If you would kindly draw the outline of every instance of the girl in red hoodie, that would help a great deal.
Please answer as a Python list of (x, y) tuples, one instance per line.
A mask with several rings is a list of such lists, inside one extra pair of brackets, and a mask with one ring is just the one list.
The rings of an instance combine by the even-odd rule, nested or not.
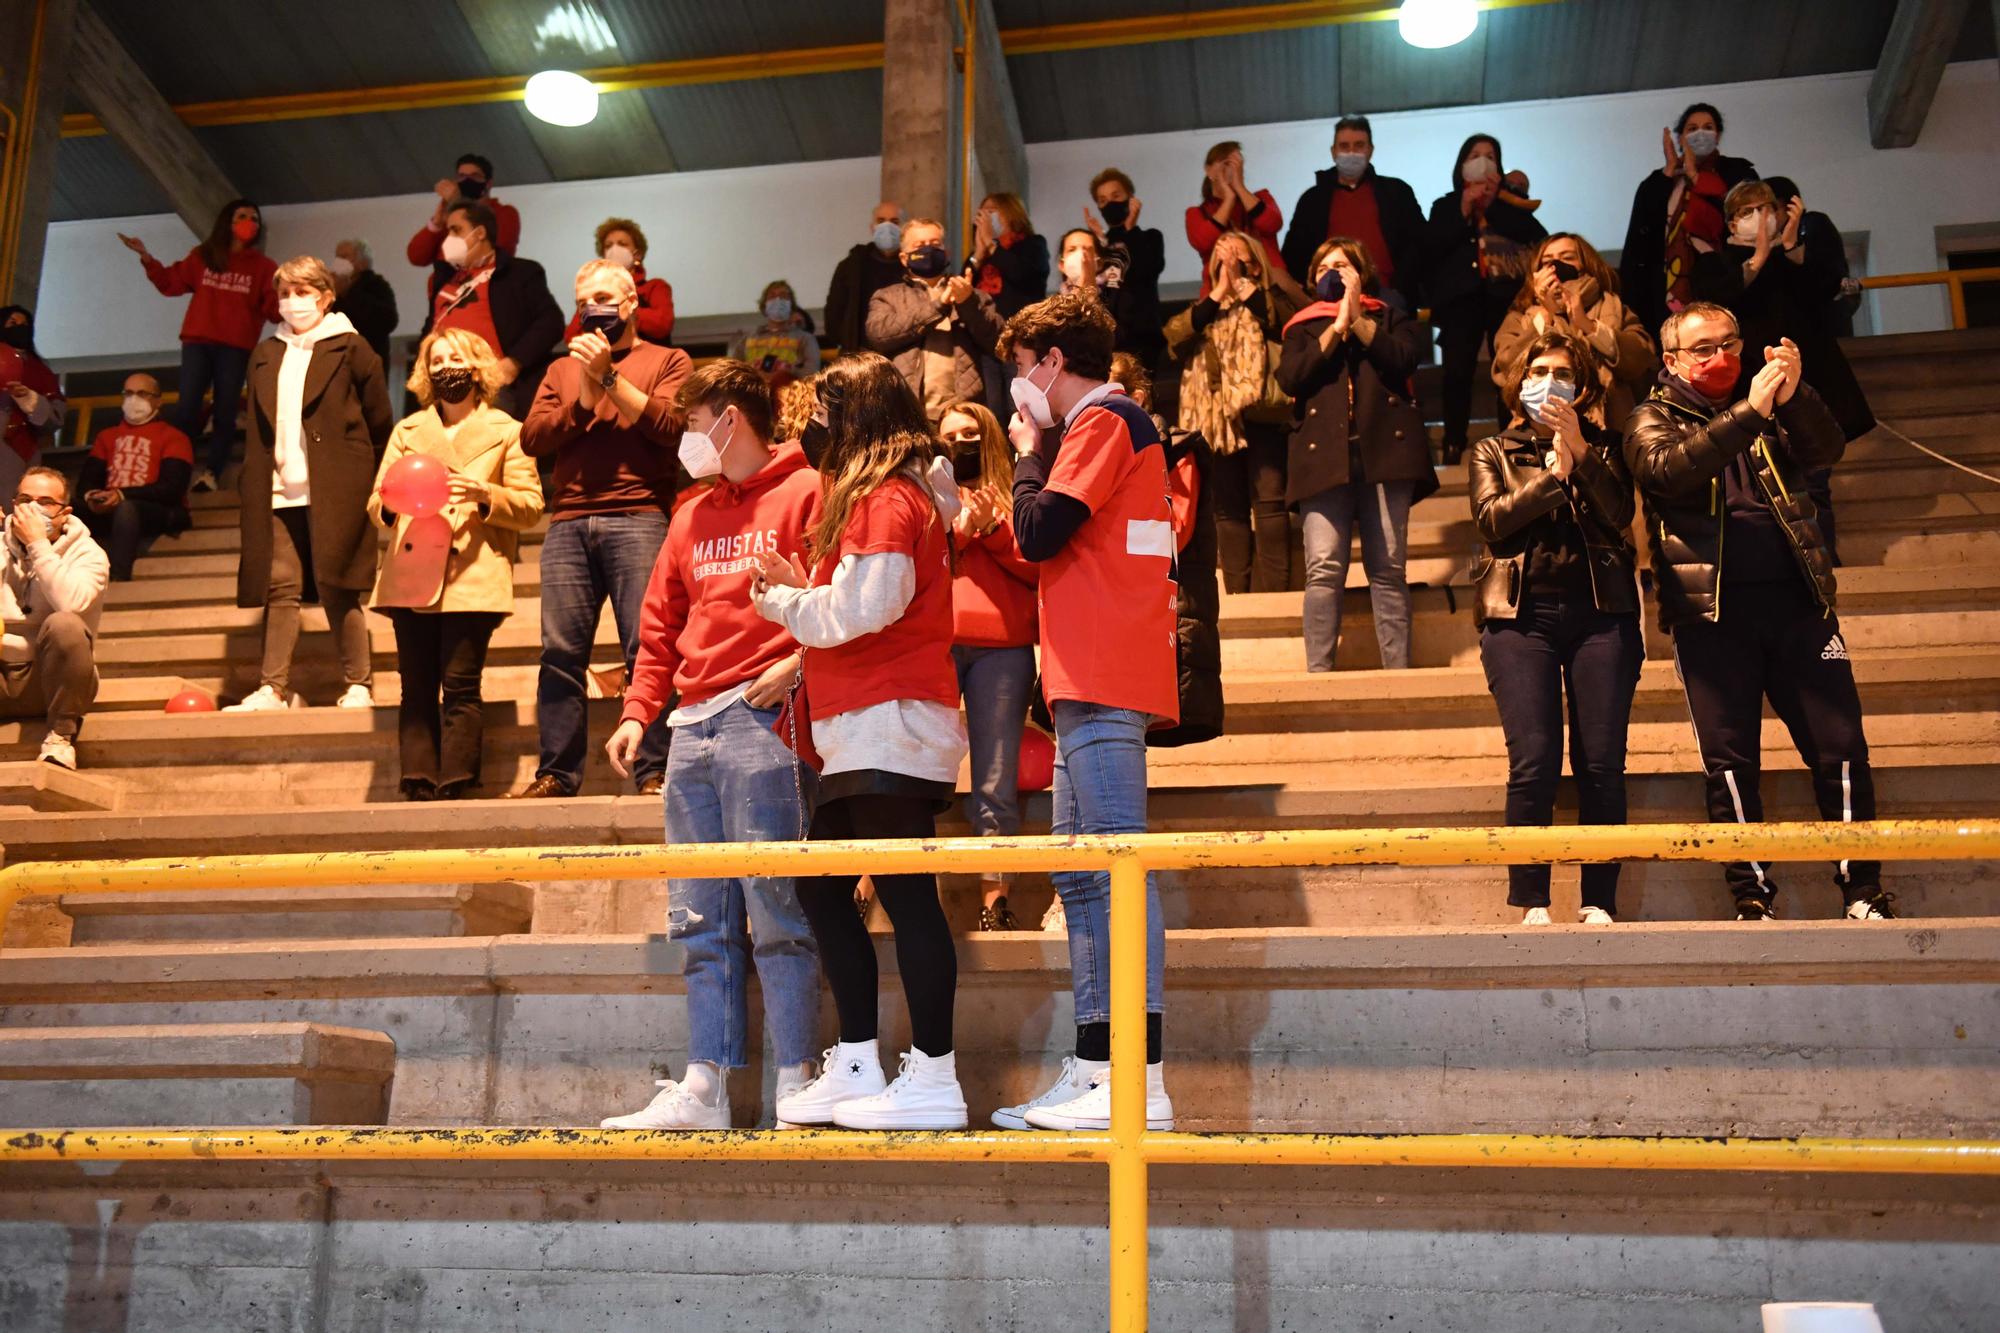
[[(935, 815), (950, 803), (966, 744), (952, 659), (952, 577), (948, 523), (958, 510), (957, 494), (921, 406), (891, 361), (867, 352), (842, 357), (818, 382), (818, 408), (801, 444), (822, 475), (822, 509), (810, 536), (811, 573), (794, 557), (764, 552), (752, 594), (760, 614), (785, 626), (801, 646), (811, 745), (823, 758), (813, 839), (925, 838), (933, 836)], [(955, 1068), (952, 1027), (956, 979), (955, 950), (931, 874), (877, 874), (874, 887), (893, 924), (913, 1043), (897, 1078), (885, 1087), (876, 1041), (878, 982), (873, 942), (851, 907), (854, 875), (800, 881), (799, 892), (838, 1011), (840, 1038), (819, 1078), (777, 1104), (781, 1123), (864, 1129), (960, 1129), (968, 1122)]]
[(140, 256), (148, 278), (163, 296), (193, 295), (180, 331), (183, 349), (176, 425), (192, 440), (196, 437), (204, 393), (212, 392), (213, 404), (210, 440), (203, 467), (193, 475), (192, 491), (216, 490), (235, 447), (237, 409), (251, 352), (262, 338), (263, 325), (277, 320), (275, 264), (263, 251), (264, 231), (259, 206), (246, 199), (235, 199), (221, 208), (207, 237), (178, 262), (168, 267), (151, 256), (142, 240), (119, 233), (119, 240)]
[[(967, 815), (978, 836), (1012, 836), (1020, 831), (1018, 772), (1022, 737), (1036, 670), (1038, 568), (1020, 555), (1011, 519), (1012, 454), (1001, 425), (984, 405), (962, 401), (946, 408), (939, 430), (951, 459), (963, 509), (951, 527), (958, 565), (953, 585), (954, 657), (969, 733), (973, 790), (967, 799)], [(1007, 899), (1008, 877), (991, 873), (983, 879), (980, 930), (1019, 930)]]

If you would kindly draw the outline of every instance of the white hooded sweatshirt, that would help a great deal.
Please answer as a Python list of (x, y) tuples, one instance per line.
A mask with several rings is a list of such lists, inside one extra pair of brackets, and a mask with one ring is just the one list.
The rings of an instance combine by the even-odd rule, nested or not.
[(299, 507), (310, 503), (310, 480), (302, 433), (303, 392), (315, 344), (323, 339), (356, 331), (345, 314), (329, 313), (316, 325), (302, 333), (280, 330), (276, 335), (287, 347), (280, 364), (273, 420), (273, 508)]
[(42, 622), (53, 612), (66, 611), (81, 615), (94, 639), (98, 627), (109, 577), (108, 557), (77, 516), (70, 514), (52, 540), (44, 537), (24, 547), (13, 533), (11, 521), (0, 544), (0, 623), (4, 623), (4, 637), (0, 639), (0, 661), (24, 662), (33, 660), (35, 638)]

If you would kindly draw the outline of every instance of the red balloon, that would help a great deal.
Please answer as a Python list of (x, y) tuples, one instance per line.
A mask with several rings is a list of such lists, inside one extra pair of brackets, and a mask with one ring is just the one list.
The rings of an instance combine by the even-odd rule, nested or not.
[(1056, 753), (1054, 743), (1046, 733), (1032, 726), (1024, 726), (1017, 775), (1017, 789), (1022, 792), (1035, 792), (1047, 790), (1052, 786)]
[(423, 454), (409, 454), (397, 460), (384, 475), (380, 488), (383, 506), (399, 515), (422, 517), (437, 513), (446, 504), (449, 494), (449, 471), (440, 460)]
[(192, 686), (187, 686), (171, 697), (164, 706), (164, 711), (168, 713), (182, 713), (215, 712), (217, 707), (215, 700), (205, 691)]

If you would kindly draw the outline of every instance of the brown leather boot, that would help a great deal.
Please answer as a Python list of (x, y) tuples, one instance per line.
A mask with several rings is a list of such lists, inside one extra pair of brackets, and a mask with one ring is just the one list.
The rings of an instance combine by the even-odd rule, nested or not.
[(536, 777), (527, 787), (518, 792), (509, 794), (506, 799), (533, 799), (566, 797), (571, 794), (564, 789), (559, 779), (547, 774)]

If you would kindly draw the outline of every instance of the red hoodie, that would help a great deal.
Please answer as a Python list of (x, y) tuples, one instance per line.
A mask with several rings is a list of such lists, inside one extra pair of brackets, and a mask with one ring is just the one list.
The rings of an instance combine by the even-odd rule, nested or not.
[(750, 680), (797, 649), (787, 629), (760, 616), (751, 604), (750, 586), (755, 554), (773, 550), (806, 559), (807, 537), (820, 501), (820, 479), (795, 441), (774, 445), (773, 461), (740, 484), (721, 479), (675, 513), (644, 598), (637, 663), (626, 692), (622, 718), (650, 725), (677, 689), (683, 706), (693, 705)]
[(263, 325), (278, 319), (274, 274), (278, 265), (260, 250), (247, 247), (232, 252), (227, 270), (210, 270), (197, 247), (173, 266), (164, 265), (149, 255), (142, 257), (146, 274), (160, 294), (171, 297), (194, 293), (180, 330), (181, 341), (219, 344), (250, 350), (261, 340)]
[(952, 586), (953, 643), (982, 648), (1031, 646), (1037, 642), (1037, 566), (1020, 555), (1009, 516), (1003, 514), (993, 531), (982, 537), (953, 533), (953, 543), (959, 553), (959, 567)]

